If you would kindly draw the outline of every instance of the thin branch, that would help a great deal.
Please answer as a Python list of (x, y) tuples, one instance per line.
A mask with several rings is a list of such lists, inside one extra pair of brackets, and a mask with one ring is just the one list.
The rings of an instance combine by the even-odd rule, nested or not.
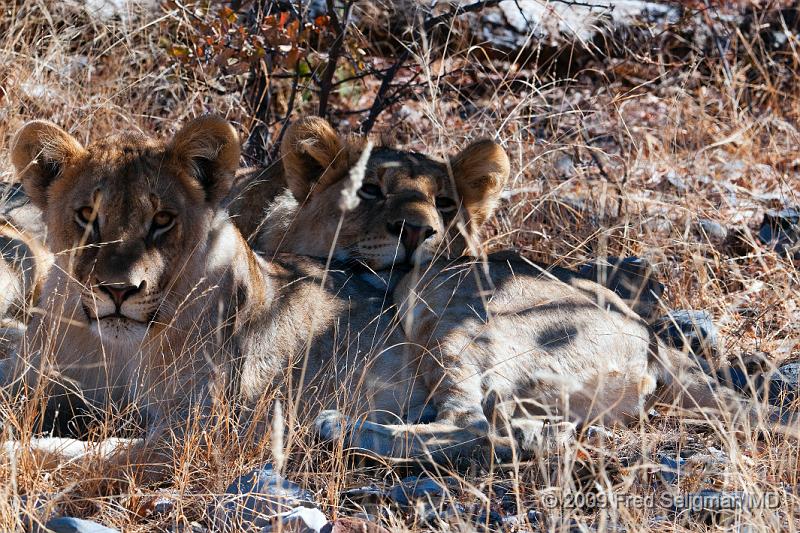
[(333, 79), (337, 66), (338, 60), (342, 53), (344, 46), (347, 29), (349, 21), (350, 10), (352, 5), (351, 1), (346, 2), (343, 14), (343, 21), (339, 20), (334, 4), (334, 0), (327, 0), (327, 7), (332, 26), (336, 34), (335, 39), (329, 51), (327, 64), (320, 80), (320, 96), (318, 112), (318, 116), (325, 117), (328, 113), (328, 106), (330, 94), (333, 87)]
[(296, 97), (298, 91), (300, 76), (300, 61), (298, 61), (295, 70), (295, 76), (293, 80), (290, 96), (287, 105), (287, 111), (280, 130), (276, 138), (269, 156), (269, 161), (272, 162), (277, 160), (283, 136), (288, 127), (292, 114)]
[(387, 107), (387, 101), (386, 94), (391, 85), (396, 74), (408, 58), (410, 53), (406, 50), (400, 56), (396, 62), (385, 73), (368, 115), (361, 125), (361, 133), (365, 135), (370, 132), (379, 114)]
[(251, 131), (246, 144), (248, 154), (258, 161), (266, 155), (266, 148), (270, 143), (270, 133), (268, 125), (270, 121), (270, 110), (272, 106), (272, 81), (270, 69), (268, 62), (262, 60), (254, 68), (255, 73), (251, 96), (252, 115), (255, 125)]
[(344, 78), (340, 79), (333, 83), (334, 86), (338, 86), (352, 81), (356, 81), (367, 77), (372, 76), (384, 75), (388, 69), (375, 69), (367, 68), (360, 73)]
[[(427, 19), (423, 26), (424, 30), (426, 33), (436, 26), (442, 23), (449, 23), (457, 17), (466, 13), (475, 12), (480, 11), (487, 7), (493, 7), (498, 5), (502, 0), (482, 0), (466, 5), (460, 5), (446, 13), (439, 15), (439, 16)], [(414, 38), (419, 37), (420, 32), (415, 32)]]

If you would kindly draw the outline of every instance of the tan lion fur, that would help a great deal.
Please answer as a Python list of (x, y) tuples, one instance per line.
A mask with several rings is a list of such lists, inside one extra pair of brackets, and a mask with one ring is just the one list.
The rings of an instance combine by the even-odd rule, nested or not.
[(755, 412), (730, 391), (714, 386), (687, 355), (663, 345), (648, 325), (612, 291), (563, 269), (534, 264), (512, 253), (499, 253), (483, 259), (461, 259), (454, 262), (440, 261), (423, 268), (422, 275), (406, 274), (393, 293), (400, 321), (427, 394), (425, 407), (435, 416), (428, 424), (387, 424), (359, 421), (340, 412), (326, 411), (317, 420), (321, 434), (329, 438), (343, 438), (347, 446), (394, 458), (422, 457), (438, 460), (466, 453), (475, 447), (493, 443), (501, 458), (511, 459), (510, 451), (515, 448), (520, 457), (559, 448), (573, 438), (578, 427), (596, 424), (627, 424), (645, 417), (654, 404), (693, 410), (700, 419), (722, 413), (735, 424), (754, 419)]
[(54, 260), (39, 237), (30, 233), (11, 220), (0, 219), (0, 253), (2, 257), (0, 264), (0, 317), (26, 321), (32, 305), (38, 299), (47, 271)]

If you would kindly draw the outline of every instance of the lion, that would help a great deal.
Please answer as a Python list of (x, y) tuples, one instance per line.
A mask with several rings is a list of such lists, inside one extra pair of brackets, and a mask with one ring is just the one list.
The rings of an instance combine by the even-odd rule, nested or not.
[(40, 223), (40, 213), (28, 200), (19, 186), (15, 184), (6, 186), (0, 196), (0, 202), (3, 211), (0, 217), (0, 253), (2, 257), (0, 264), (0, 317), (19, 322), (26, 322), (29, 315), (30, 307), (37, 299), (47, 272), (53, 260), (44, 243), (45, 235)]
[(39, 295), (47, 272), (54, 260), (44, 244), (45, 234), (38, 209), (32, 205), (18, 184), (3, 184), (0, 199), (2, 210), (0, 217), (0, 360), (8, 357), (19, 343)]
[[(281, 148), (283, 170), (274, 167), (268, 173), (275, 182), (258, 181), (243, 189), (238, 222), (255, 235), (254, 246), (265, 252), (281, 251), (320, 257), (330, 256), (348, 265), (365, 265), (372, 271), (412, 265), (392, 293), (399, 321), (425, 388), (425, 404), (411, 407), (411, 412), (427, 412), (426, 424), (383, 424), (328, 411), (321, 414), (316, 425), (323, 438), (342, 438), (354, 448), (392, 458), (455, 456), (476, 441), (486, 443), (489, 436), (498, 447), (533, 452), (569, 440), (580, 427), (598, 423), (628, 423), (642, 418), (655, 403), (714, 410), (740, 404), (732, 392), (715, 387), (690, 357), (663, 344), (651, 327), (611, 290), (567, 270), (534, 263), (515, 253), (475, 256), (481, 226), (493, 213), (510, 172), (509, 159), (500, 145), (488, 140), (476, 141), (445, 163), (424, 155), (386, 148), (372, 150), (358, 194), (362, 202), (352, 211), (342, 212), (338, 206), (342, 191), (353, 185), (349, 176), (367, 143), (363, 138), (339, 136), (322, 118), (305, 118), (292, 125)], [(289, 193), (277, 194), (281, 183), (288, 185)], [(394, 229), (413, 228), (410, 236)]]

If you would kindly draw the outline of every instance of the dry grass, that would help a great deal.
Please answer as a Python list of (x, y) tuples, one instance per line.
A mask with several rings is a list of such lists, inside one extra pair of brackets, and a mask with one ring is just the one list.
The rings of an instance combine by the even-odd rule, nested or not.
[[(517, 247), (531, 257), (573, 267), (600, 255), (643, 255), (655, 265), (667, 287), (663, 307), (711, 310), (724, 338), (723, 360), (763, 354), (774, 364), (800, 358), (800, 279), (796, 263), (756, 244), (740, 255), (698, 230), (698, 219), (708, 219), (754, 233), (766, 208), (800, 205), (798, 139), (800, 42), (791, 34), (788, 44), (772, 55), (746, 35), (735, 35), (726, 62), (688, 54), (679, 58), (654, 52), (594, 60), (569, 76), (547, 75), (530, 65), (514, 65), (459, 46), (428, 63), (430, 48), (417, 50), (426, 84), (417, 101), (409, 101), (383, 114), (375, 130), (388, 131), (407, 146), (439, 155), (451, 154), (469, 138), (494, 135), (505, 143), (514, 165), (506, 201), (490, 226), (490, 248)], [(9, 138), (27, 119), (48, 118), (74, 132), (81, 141), (123, 128), (172, 133), (186, 118), (212, 110), (247, 128), (251, 123), (242, 93), (217, 91), (200, 72), (183, 69), (165, 54), (160, 39), (188, 22), (186, 14), (130, 6), (123, 20), (102, 18), (71, 2), (7, 2), (0, 7), (0, 137), (3, 141), (1, 177), (13, 179), (6, 157)], [(701, 464), (679, 483), (685, 492), (706, 488), (782, 494), (781, 508), (742, 510), (727, 526), (749, 524), (754, 530), (800, 530), (800, 455), (796, 442), (780, 437), (761, 439), (759, 429), (737, 436), (727, 426), (704, 426), (658, 415), (639, 427), (614, 430), (613, 438), (600, 448), (586, 447), (573, 458), (555, 458), (498, 469), (457, 474), (462, 491), (445, 500), (458, 500), (479, 510), (495, 507), (503, 490), (520, 510), (540, 509), (544, 530), (568, 529), (572, 520), (599, 529), (678, 531), (703, 527), (694, 517), (685, 523), (660, 507), (545, 509), (546, 495), (581, 490), (586, 494), (623, 494), (657, 498), (669, 488), (655, 474), (659, 452), (722, 450), (726, 463)], [(210, 495), (222, 492), (233, 476), (274, 457), (274, 442), (268, 432), (255, 446), (241, 444), (222, 429), (202, 454), (195, 451), (202, 432), (189, 433), (173, 483), (164, 489), (177, 503), (169, 514), (147, 518), (146, 511), (158, 491), (139, 486), (120, 497), (83, 501), (60, 496), (84, 471), (47, 475), (30, 459), (0, 470), (0, 530), (17, 530), (20, 516), (33, 516), (37, 494), (73, 512), (130, 531), (154, 531), (205, 518)], [(357, 511), (338, 496), (343, 489), (369, 483), (391, 483), (403, 476), (405, 470), (355, 464), (317, 444), (301, 426), (286, 441), (286, 476), (313, 491), (329, 517)], [(366, 83), (336, 96), (339, 109), (360, 109), (377, 87)], [(385, 510), (390, 527), (415, 529), (412, 510)], [(470, 530), (468, 517), (457, 512), (455, 530)], [(33, 420), (16, 420), (8, 425), (29, 431)], [(524, 516), (517, 526), (529, 527)], [(460, 69), (460, 75), (440, 75)]]

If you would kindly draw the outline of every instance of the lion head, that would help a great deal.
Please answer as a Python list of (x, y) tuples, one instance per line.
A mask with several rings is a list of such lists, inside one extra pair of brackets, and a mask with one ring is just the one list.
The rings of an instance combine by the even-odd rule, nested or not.
[(87, 321), (90, 330), (110, 341), (141, 341), (145, 335), (172, 321), (182, 306), (188, 306), (200, 280), (209, 275), (215, 261), (223, 263), (238, 234), (230, 224), (221, 223), (220, 201), (227, 193), (239, 162), (240, 151), (237, 133), (224, 119), (204, 116), (189, 123), (167, 143), (134, 133), (119, 134), (85, 145), (51, 122), (36, 121), (26, 124), (12, 142), (12, 160), (31, 200), (42, 210), (48, 232), (48, 244), (56, 257), (57, 268), (77, 289), (78, 319)]
[(363, 264), (376, 271), (397, 264), (425, 263), (437, 256), (457, 256), (464, 252), (470, 240), (477, 242), (480, 227), (493, 212), (509, 175), (509, 160), (501, 146), (490, 140), (478, 140), (447, 161), (437, 160), (424, 154), (379, 146), (371, 148), (361, 183), (357, 184), (358, 204), (351, 209), (343, 211), (340, 207), (342, 195), (355, 186), (349, 175), (367, 146), (365, 138), (339, 135), (324, 119), (313, 117), (300, 120), (289, 128), (281, 145), (283, 175), (289, 193), (279, 197), (266, 210), (256, 248), (268, 251), (283, 250), (305, 255), (325, 257), (333, 250), (336, 259)]

